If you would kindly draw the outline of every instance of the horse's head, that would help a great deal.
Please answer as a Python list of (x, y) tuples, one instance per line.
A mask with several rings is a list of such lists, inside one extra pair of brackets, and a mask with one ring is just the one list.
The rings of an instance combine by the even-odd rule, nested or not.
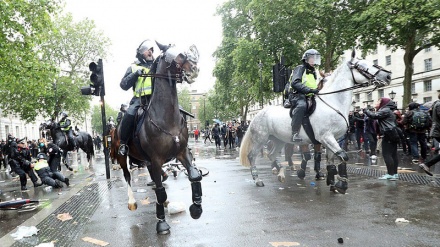
[(198, 75), (199, 70), (197, 65), (199, 58), (199, 53), (195, 45), (190, 46), (188, 50), (184, 51), (180, 50), (174, 45), (170, 45), (166, 46), (156, 42), (158, 46), (162, 51), (163, 53), (159, 59), (164, 60), (167, 64), (167, 66), (160, 66), (159, 64), (156, 73), (161, 74), (167, 74), (165, 68), (169, 70), (171, 74), (175, 74), (180, 79), (182, 78), (190, 84), (194, 82)]
[[(349, 68), (351, 69), (353, 77), (355, 83), (359, 84), (363, 84), (374, 85), (379, 88), (385, 86), (389, 85), (391, 82), (391, 71), (386, 70), (383, 68), (368, 61), (355, 58), (355, 51), (353, 50), (352, 54), (351, 59), (348, 63)], [(354, 73), (352, 72), (356, 71), (359, 73)]]

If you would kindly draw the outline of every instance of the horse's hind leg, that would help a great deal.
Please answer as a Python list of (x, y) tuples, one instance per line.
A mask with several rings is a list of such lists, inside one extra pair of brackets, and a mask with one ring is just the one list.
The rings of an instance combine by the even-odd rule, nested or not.
[(321, 155), (322, 157), (321, 148), (321, 144), (318, 144), (314, 145), (314, 169), (316, 173), (315, 178), (317, 180), (323, 180), (325, 177), (323, 173), (321, 171)]
[(272, 140), (273, 144), (273, 148), (270, 151), (268, 155), (268, 157), (272, 162), (272, 167), (277, 169), (278, 173), (278, 175), (277, 176), (279, 181), (283, 183), (285, 182), (285, 168), (279, 161), (279, 156), (280, 152), (283, 147), (283, 142), (282, 142), (278, 140)]
[(187, 170), (188, 174), (188, 178), (191, 183), (192, 193), (192, 198), (193, 204), (189, 207), (191, 217), (194, 219), (199, 219), (203, 211), (201, 203), (202, 203), (202, 189), (201, 184), (202, 176), (199, 170), (192, 163), (193, 159), (193, 155), (188, 147), (185, 152), (177, 157), (182, 164), (184, 165)]
[(298, 178), (303, 179), (305, 178), (305, 174), (307, 166), (307, 162), (311, 159), (311, 155), (309, 149), (308, 151), (308, 146), (307, 144), (305, 145), (301, 145), (300, 147), (302, 160), (301, 162), (300, 169), (297, 170), (297, 174)]

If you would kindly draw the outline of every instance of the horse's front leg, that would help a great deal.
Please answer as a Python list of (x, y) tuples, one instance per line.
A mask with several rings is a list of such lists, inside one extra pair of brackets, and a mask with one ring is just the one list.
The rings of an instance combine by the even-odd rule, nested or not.
[(67, 159), (67, 151), (64, 151), (63, 149), (63, 162), (66, 167), (69, 171), (73, 171), (73, 168), (68, 164)]
[(330, 185), (330, 190), (334, 192), (338, 192), (344, 194), (348, 188), (348, 182), (347, 167), (346, 163), (349, 159), (347, 154), (339, 145), (334, 137), (330, 136), (322, 140), (322, 143), (336, 155), (340, 158), (341, 162), (337, 169), (333, 162), (329, 165), (327, 165), (327, 185)]
[(131, 175), (129, 170), (127, 166), (127, 156), (123, 156), (117, 155), (117, 159), (123, 171), (124, 178), (128, 185), (127, 192), (129, 200), (128, 201), (128, 209), (132, 211), (136, 210), (137, 209), (137, 205), (131, 185)]
[(158, 220), (156, 226), (156, 230), (158, 234), (163, 235), (170, 233), (170, 227), (165, 219), (165, 213), (164, 204), (167, 199), (167, 194), (165, 189), (162, 183), (162, 166), (163, 162), (159, 161), (152, 161), (151, 168), (151, 173), (150, 175), (153, 181), (155, 182), (156, 186), (155, 192), (156, 196), (156, 216)]
[(192, 193), (192, 198), (193, 204), (189, 207), (191, 217), (194, 219), (199, 219), (203, 211), (201, 203), (202, 203), (202, 189), (201, 184), (202, 176), (200, 172), (193, 164), (193, 156), (189, 148), (186, 148), (185, 152), (177, 157), (182, 164), (187, 168), (188, 178), (191, 183)]
[(300, 169), (297, 170), (297, 174), (298, 178), (303, 179), (305, 178), (305, 174), (307, 166), (307, 162), (311, 159), (311, 155), (309, 150), (308, 149), (308, 145), (306, 144), (300, 146), (301, 154), (302, 161), (301, 162)]
[(283, 147), (283, 143), (277, 140), (272, 140), (273, 144), (273, 146), (268, 155), (268, 157), (272, 162), (272, 166), (273, 170), (276, 169), (277, 169), (278, 173), (277, 177), (280, 182), (284, 183), (285, 181), (285, 168), (279, 161), (279, 156), (280, 152)]
[(314, 169), (316, 173), (315, 178), (317, 180), (321, 180), (325, 179), (325, 177), (323, 173), (321, 171), (321, 155), (322, 157), (321, 148), (321, 144), (317, 144), (315, 145), (314, 146)]

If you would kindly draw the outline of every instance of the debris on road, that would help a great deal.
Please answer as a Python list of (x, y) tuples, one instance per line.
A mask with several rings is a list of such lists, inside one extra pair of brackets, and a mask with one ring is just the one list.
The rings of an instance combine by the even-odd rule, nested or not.
[(31, 227), (25, 226), (19, 226), (16, 232), (9, 235), (15, 239), (13, 240), (19, 240), (25, 237), (29, 237), (37, 234), (39, 230), (34, 226), (29, 226)]
[(101, 246), (105, 246), (109, 245), (109, 243), (101, 240), (96, 239), (89, 237), (85, 237), (81, 239), (83, 240), (83, 241), (95, 244)]
[(274, 247), (287, 247), (296, 246), (300, 246), (300, 243), (296, 242), (268, 242)]
[(62, 222), (73, 219), (73, 217), (68, 213), (62, 213), (64, 214), (59, 214), (57, 215), (57, 219), (61, 220)]
[(394, 221), (397, 223), (408, 223), (411, 221), (404, 219), (406, 218), (398, 218)]

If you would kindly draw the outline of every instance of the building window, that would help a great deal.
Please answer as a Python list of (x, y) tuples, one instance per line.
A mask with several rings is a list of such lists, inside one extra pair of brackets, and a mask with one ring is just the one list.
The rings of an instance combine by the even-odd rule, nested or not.
[(377, 46), (372, 52), (372, 54), (377, 54), (378, 53)]
[(379, 89), (378, 92), (378, 98), (380, 98), (384, 97), (384, 89)]
[(430, 52), (431, 51), (431, 47), (428, 47), (423, 50), (426, 52)]
[(424, 97), (423, 99), (423, 103), (426, 103), (432, 101), (432, 97)]
[(5, 125), (5, 131), (6, 137), (10, 132), (9, 125)]
[(355, 100), (356, 102), (360, 102), (360, 94), (355, 94)]
[(432, 60), (430, 57), (429, 59), (425, 59), (424, 61), (425, 65), (425, 71), (429, 71), (432, 70)]
[(373, 64), (376, 65), (378, 65), (378, 59), (374, 59), (376, 60), (373, 60)]
[(391, 55), (387, 55), (389, 56), (386, 56), (386, 65), (391, 65)]
[(366, 93), (367, 97), (367, 100), (372, 100), (372, 94), (368, 93)]
[(427, 92), (432, 91), (432, 84), (431, 80), (427, 80), (425, 81), (424, 82), (424, 91)]
[(21, 134), (19, 132), (19, 126), (16, 126), (16, 131), (15, 136), (21, 136)]
[(411, 94), (414, 94), (415, 92), (415, 83), (411, 83)]

